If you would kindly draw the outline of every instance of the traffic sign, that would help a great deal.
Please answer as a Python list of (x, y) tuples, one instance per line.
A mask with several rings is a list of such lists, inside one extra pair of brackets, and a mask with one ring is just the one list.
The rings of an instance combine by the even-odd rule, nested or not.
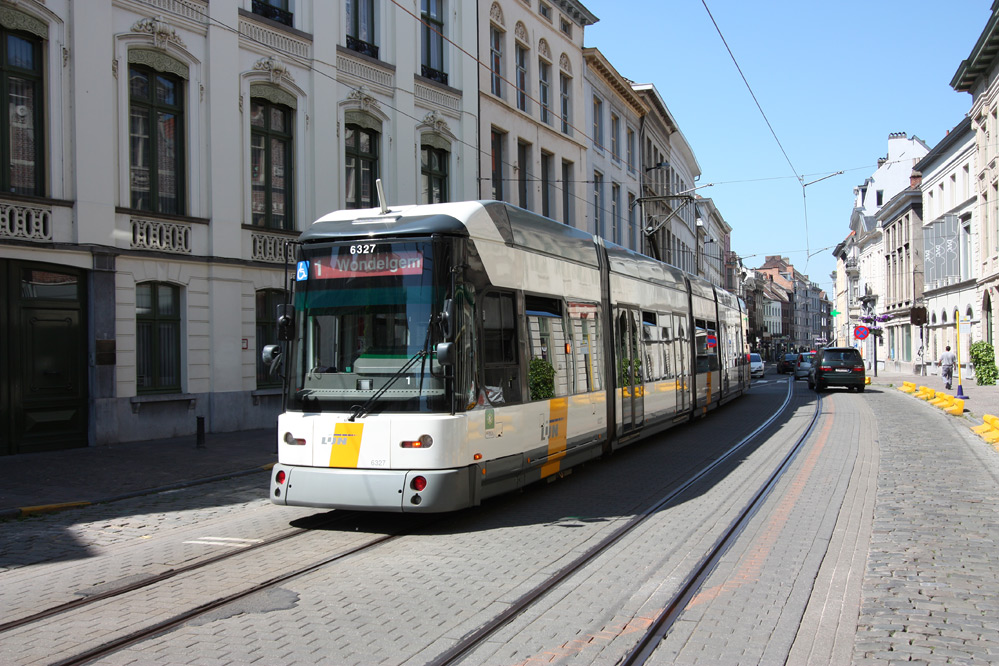
[(871, 331), (865, 326), (859, 325), (854, 328), (854, 337), (859, 340), (863, 340), (867, 338)]
[(706, 338), (706, 344), (707, 348), (715, 348), (717, 345), (717, 336), (709, 334)]

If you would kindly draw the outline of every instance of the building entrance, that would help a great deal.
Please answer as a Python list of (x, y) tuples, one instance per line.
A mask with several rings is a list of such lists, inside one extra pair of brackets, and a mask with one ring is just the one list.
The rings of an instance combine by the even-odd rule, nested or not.
[(86, 446), (88, 425), (88, 375), (86, 325), (86, 273), (82, 270), (47, 264), (0, 260), (0, 455), (35, 452)]

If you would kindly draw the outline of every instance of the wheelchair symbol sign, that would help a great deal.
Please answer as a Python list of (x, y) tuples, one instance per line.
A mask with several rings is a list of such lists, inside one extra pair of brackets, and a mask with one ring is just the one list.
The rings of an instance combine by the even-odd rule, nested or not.
[(303, 281), (308, 279), (309, 275), (309, 261), (299, 261), (297, 264), (296, 281)]

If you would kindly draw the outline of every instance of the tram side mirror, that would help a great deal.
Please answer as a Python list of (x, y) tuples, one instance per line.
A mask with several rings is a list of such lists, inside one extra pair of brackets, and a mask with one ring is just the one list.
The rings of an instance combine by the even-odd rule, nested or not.
[(436, 354), (438, 363), (443, 366), (453, 365), (454, 361), (454, 342), (442, 342), (437, 345), (436, 350)]
[(262, 347), (261, 359), (264, 365), (272, 370), (280, 365), (281, 355), (282, 353), (280, 345), (274, 344)]
[(282, 304), (277, 306), (277, 317), (278, 339), (282, 341), (288, 341), (292, 340), (294, 332), (294, 309), (292, 305), (288, 304)]
[(445, 299), (444, 306), (441, 315), (442, 338), (447, 341), (452, 341), (454, 336), (454, 303), (452, 299)]

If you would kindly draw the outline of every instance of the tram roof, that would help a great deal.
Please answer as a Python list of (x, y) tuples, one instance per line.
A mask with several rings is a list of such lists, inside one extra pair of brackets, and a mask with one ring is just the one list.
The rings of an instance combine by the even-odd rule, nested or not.
[[(488, 239), (525, 250), (543, 253), (594, 267), (598, 265), (597, 246), (594, 235), (504, 202), (484, 200), (421, 205), (392, 206), (384, 215), (378, 208), (337, 210), (321, 217), (302, 233), (300, 241), (305, 243), (327, 240), (407, 236), (411, 237), (443, 234)], [(611, 272), (631, 276), (657, 284), (685, 289), (684, 282), (689, 281), (693, 292), (711, 299), (714, 291), (710, 283), (647, 256), (605, 240)]]

